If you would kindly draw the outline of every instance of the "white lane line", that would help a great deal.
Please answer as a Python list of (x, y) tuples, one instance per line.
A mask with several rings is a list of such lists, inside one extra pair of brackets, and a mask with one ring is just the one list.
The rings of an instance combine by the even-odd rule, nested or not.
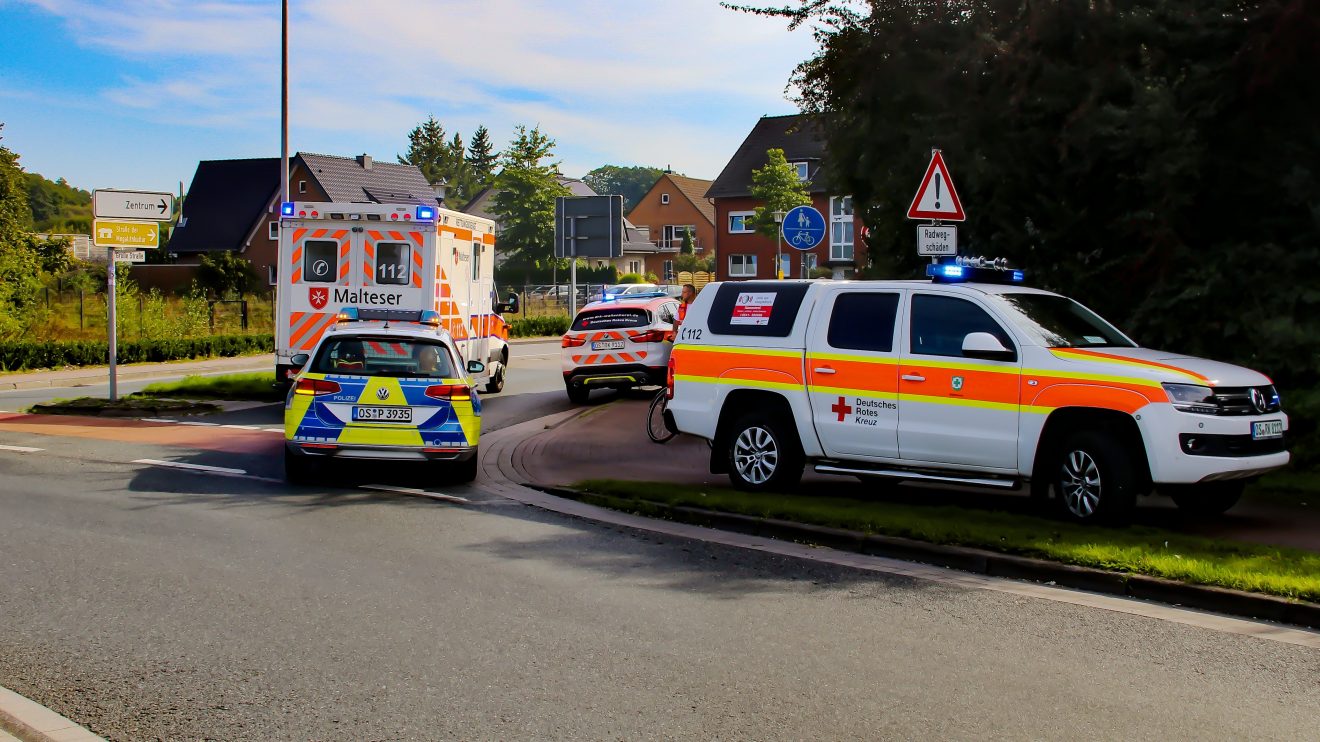
[(192, 421), (179, 421), (178, 424), (182, 425), (212, 427), (220, 427), (219, 423)]
[(259, 426), (253, 425), (229, 424), (223, 424), (218, 427), (231, 429), (248, 430), (257, 431), (266, 429)]
[(24, 446), (0, 445), (0, 450), (22, 453), (32, 453), (42, 451), (46, 449)]
[(270, 427), (260, 428), (262, 430), (268, 432), (275, 432), (284, 433), (286, 429), (282, 428)]
[(178, 424), (179, 421), (174, 420), (170, 419), (156, 418), (142, 418), (141, 421), (159, 423)]
[(147, 459), (138, 459), (131, 462), (137, 464), (142, 464), (210, 473), (230, 475), (247, 475), (246, 470), (241, 469), (175, 462)]
[(375, 484), (359, 485), (360, 489), (372, 490), (425, 497), (431, 499), (466, 504), (470, 503), (470, 500), (459, 496), (454, 496), (441, 493), (430, 492), (422, 489)]

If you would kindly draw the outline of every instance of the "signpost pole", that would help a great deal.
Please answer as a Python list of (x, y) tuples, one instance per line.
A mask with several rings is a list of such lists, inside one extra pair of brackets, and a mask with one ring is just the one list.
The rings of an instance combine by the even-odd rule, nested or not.
[(577, 280), (576, 261), (577, 246), (576, 229), (577, 218), (568, 217), (568, 250), (570, 262), (570, 324), (576, 315), (577, 308), (576, 291)]
[(782, 245), (783, 233), (782, 224), (786, 213), (778, 210), (773, 213), (776, 223), (781, 226), (776, 231), (776, 257), (774, 269), (776, 280), (783, 280), (782, 265)]
[(116, 272), (115, 247), (107, 247), (107, 291), (108, 325), (109, 401), (113, 402), (117, 400), (117, 328), (116, 305)]

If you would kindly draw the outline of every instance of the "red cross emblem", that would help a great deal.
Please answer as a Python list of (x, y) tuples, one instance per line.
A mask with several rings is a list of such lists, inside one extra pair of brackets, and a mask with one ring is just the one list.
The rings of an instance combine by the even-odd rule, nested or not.
[(852, 412), (853, 408), (846, 403), (846, 398), (840, 395), (838, 402), (830, 407), (831, 411), (838, 415), (838, 422), (844, 421), (847, 415), (848, 415)]
[(319, 310), (324, 308), (328, 302), (329, 298), (329, 292), (327, 287), (313, 287), (309, 289), (309, 301), (313, 308)]

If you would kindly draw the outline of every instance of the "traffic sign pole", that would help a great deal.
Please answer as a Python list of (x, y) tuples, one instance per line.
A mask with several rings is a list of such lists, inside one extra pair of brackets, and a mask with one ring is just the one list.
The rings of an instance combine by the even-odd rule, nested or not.
[(117, 327), (116, 304), (116, 270), (115, 251), (114, 247), (107, 247), (107, 290), (108, 324), (109, 401), (113, 402), (117, 400)]

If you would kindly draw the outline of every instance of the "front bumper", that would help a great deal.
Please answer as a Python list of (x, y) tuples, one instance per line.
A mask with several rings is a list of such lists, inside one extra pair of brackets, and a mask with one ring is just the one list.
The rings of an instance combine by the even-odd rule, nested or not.
[(285, 440), (286, 449), (294, 455), (310, 458), (345, 460), (412, 461), (467, 461), (477, 454), (477, 446), (453, 448), (402, 446), (378, 446), (363, 444), (316, 443)]
[(1251, 441), (1252, 422), (1282, 420), (1286, 441), (1289, 423), (1287, 415), (1282, 412), (1257, 416), (1218, 416), (1179, 412), (1167, 404), (1153, 404), (1137, 412), (1137, 423), (1141, 430), (1153, 481), (1158, 484), (1186, 484), (1252, 478), (1286, 466), (1290, 460), (1290, 454), (1278, 439)]

